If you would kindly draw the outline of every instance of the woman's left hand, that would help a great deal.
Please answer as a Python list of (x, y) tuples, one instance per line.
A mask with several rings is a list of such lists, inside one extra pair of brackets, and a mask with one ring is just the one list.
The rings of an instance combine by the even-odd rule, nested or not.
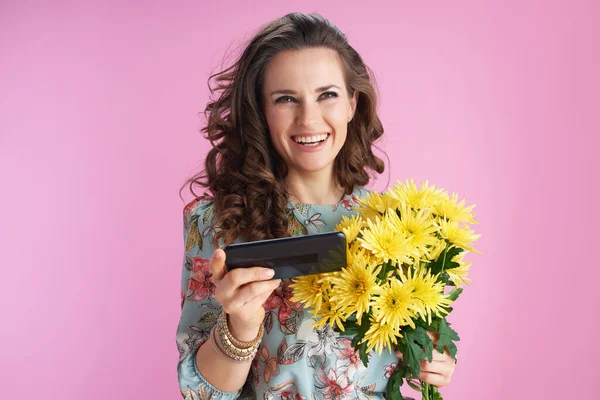
[[(440, 388), (449, 384), (455, 368), (456, 362), (451, 356), (446, 348), (444, 348), (445, 351), (442, 355), (435, 347), (437, 343), (437, 338), (435, 332), (428, 331), (427, 333), (434, 343), (434, 348), (432, 354), (432, 362), (430, 362), (426, 359), (420, 362), (420, 368), (421, 370), (418, 379), (424, 382)], [(399, 358), (402, 358), (402, 354), (397, 351), (395, 355)]]

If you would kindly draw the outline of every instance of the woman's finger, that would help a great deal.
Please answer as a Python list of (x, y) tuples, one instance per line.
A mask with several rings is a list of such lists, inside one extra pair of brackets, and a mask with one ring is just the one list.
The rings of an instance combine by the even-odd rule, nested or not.
[(431, 362), (431, 363), (426, 360), (422, 361), (420, 361), (420, 367), (421, 371), (423, 371), (433, 373), (441, 374), (445, 375), (448, 371), (449, 369), (449, 365), (445, 363), (439, 362)]
[(211, 258), (209, 261), (209, 269), (212, 275), (212, 280), (215, 284), (222, 280), (227, 271), (226, 270), (225, 263), (226, 257), (225, 252), (221, 249), (216, 249), (213, 253)]
[(271, 293), (280, 285), (281, 281), (279, 278), (274, 280), (262, 281), (255, 281), (244, 285), (236, 291), (231, 300), (231, 308), (235, 309), (240, 308), (253, 299), (258, 296), (261, 296), (262, 294), (267, 293), (267, 297)]
[(442, 375), (428, 372), (424, 372), (422, 371), (419, 375), (419, 380), (426, 383), (430, 384), (439, 388), (445, 386), (450, 382), (450, 378)]
[(270, 290), (269, 290), (258, 295), (251, 299), (243, 305), (240, 309), (241, 312), (248, 313), (252, 312), (260, 307), (264, 305), (264, 304), (271, 294), (277, 287), (277, 286)]
[(446, 362), (450, 361), (451, 357), (447, 350), (444, 347), (444, 353), (440, 353), (435, 347), (432, 353), (432, 355), (433, 362)]
[(275, 271), (269, 268), (257, 267), (251, 267), (249, 268), (236, 268), (226, 273), (223, 278), (223, 283), (234, 290), (237, 290), (241, 286), (254, 281), (265, 281), (270, 280), (273, 276)]

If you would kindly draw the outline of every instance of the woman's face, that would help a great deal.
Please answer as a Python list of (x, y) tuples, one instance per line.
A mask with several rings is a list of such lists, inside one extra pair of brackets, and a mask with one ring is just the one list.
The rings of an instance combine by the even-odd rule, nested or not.
[(358, 93), (349, 99), (341, 63), (336, 52), (327, 48), (310, 48), (296, 51), (285, 51), (278, 54), (269, 62), (265, 70), (263, 89), (264, 108), (272, 142), (279, 155), (283, 158), (291, 173), (303, 174), (309, 172), (317, 172), (332, 173), (334, 160), (346, 140), (348, 122), (352, 119), (356, 106)]

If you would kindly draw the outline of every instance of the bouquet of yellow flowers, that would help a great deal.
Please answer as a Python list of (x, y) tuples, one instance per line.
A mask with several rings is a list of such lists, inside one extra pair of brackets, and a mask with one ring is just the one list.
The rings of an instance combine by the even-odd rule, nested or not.
[[(338, 272), (294, 278), (292, 301), (298, 301), (308, 308), (320, 329), (327, 323), (339, 333), (354, 335), (352, 343), (364, 365), (368, 364), (368, 353), (374, 349), (380, 354), (385, 347), (392, 352), (399, 349), (403, 356), (389, 380), (386, 390), (388, 399), (404, 399), (399, 389), (404, 379), (427, 400), (442, 399), (436, 387), (425, 383), (418, 385), (414, 381), (420, 372), (420, 361), (427, 358), (431, 363), (434, 346), (442, 353), (447, 349), (451, 356), (456, 359), (458, 335), (449, 325), (445, 318), (452, 310), (451, 305), (461, 293), (463, 284), (469, 284), (467, 273), (471, 263), (464, 261), (464, 255), (469, 252), (480, 253), (471, 246), (480, 237), (467, 224), (477, 224), (472, 213), (475, 204), (465, 208), (465, 201), (458, 202), (458, 196), (454, 193), (451, 198), (445, 190), (423, 183), (419, 189), (412, 180), (403, 184), (399, 183), (382, 194), (372, 192), (359, 201), (358, 214), (350, 218), (344, 217), (335, 230), (345, 233), (347, 245), (347, 266)], [(433, 343), (426, 331), (436, 332), (437, 344)]]

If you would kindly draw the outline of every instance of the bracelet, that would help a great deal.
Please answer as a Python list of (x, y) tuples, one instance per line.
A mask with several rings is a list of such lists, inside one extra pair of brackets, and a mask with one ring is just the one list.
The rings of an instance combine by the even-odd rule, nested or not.
[(228, 328), (228, 320), (227, 315), (223, 310), (217, 319), (217, 325), (221, 334), (221, 331), (228, 340), (228, 342), (239, 349), (245, 349), (257, 347), (261, 343), (264, 332), (263, 324), (260, 325), (259, 330), (257, 337), (253, 340), (249, 342), (244, 342), (240, 341), (233, 337)]
[(234, 338), (229, 331), (227, 321), (227, 315), (225, 312), (221, 312), (217, 318), (217, 322), (211, 331), (211, 337), (218, 352), (237, 362), (242, 362), (251, 361), (256, 355), (264, 333), (264, 328), (262, 324), (260, 325), (258, 334), (256, 338), (249, 342), (242, 342)]
[(216, 330), (214, 325), (210, 332), (209, 340), (211, 341), (213, 348), (220, 356), (234, 362), (239, 363), (245, 363), (248, 361), (252, 361), (256, 353), (256, 352), (247, 356), (243, 357), (230, 355), (224, 351), (220, 345), (219, 346), (219, 341), (216, 336)]

